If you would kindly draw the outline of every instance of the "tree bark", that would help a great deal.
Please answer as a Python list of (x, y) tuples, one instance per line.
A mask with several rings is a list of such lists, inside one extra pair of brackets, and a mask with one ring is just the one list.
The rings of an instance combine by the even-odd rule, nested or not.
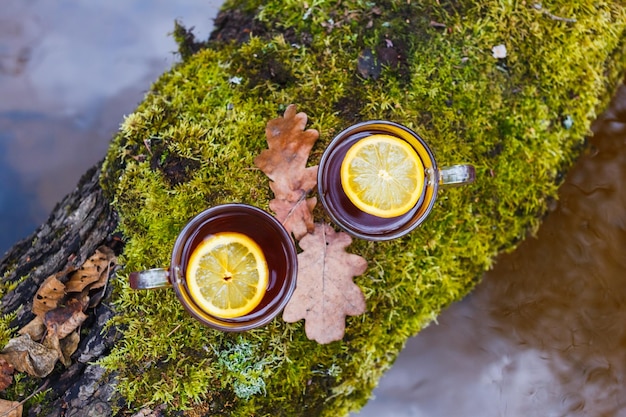
[[(86, 172), (75, 189), (55, 206), (47, 221), (30, 236), (14, 245), (0, 261), (0, 274), (3, 285), (19, 282), (16, 287), (2, 298), (2, 314), (17, 313), (11, 327), (20, 328), (32, 320), (34, 315), (31, 311), (33, 298), (41, 283), (49, 276), (70, 266), (78, 267), (102, 245), (108, 246), (118, 253), (121, 248), (121, 241), (114, 234), (117, 224), (116, 214), (105, 197), (99, 183), (101, 163)], [(59, 364), (52, 373), (40, 381), (40, 388), (50, 390), (46, 397), (46, 404), (32, 406), (28, 415), (65, 416), (111, 416), (112, 412), (110, 401), (113, 391), (111, 376), (104, 376), (104, 371), (100, 366), (92, 364), (108, 352), (117, 338), (114, 328), (105, 329), (105, 324), (114, 314), (110, 301), (111, 290), (109, 285), (101, 302), (87, 313), (89, 317), (83, 324), (81, 334), (86, 335), (82, 337), (78, 349), (72, 356), (72, 366), (65, 368)]]

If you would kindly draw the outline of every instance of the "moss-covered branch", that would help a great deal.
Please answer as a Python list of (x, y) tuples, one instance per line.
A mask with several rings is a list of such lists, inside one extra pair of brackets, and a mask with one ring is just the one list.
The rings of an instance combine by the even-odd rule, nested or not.
[[(626, 8), (620, 1), (558, 0), (536, 4), (516, 0), (450, 1), (271, 0), (229, 3), (219, 21), (224, 32), (196, 54), (185, 52), (185, 61), (161, 77), (134, 113), (126, 118), (107, 155), (102, 183), (119, 215), (126, 244), (115, 295), (119, 314), (113, 323), (124, 331), (124, 337), (103, 363), (118, 374), (118, 390), (129, 407), (166, 402), (171, 409), (194, 408), (210, 415), (342, 415), (363, 405), (383, 372), (389, 368), (405, 341), (434, 319), (444, 307), (468, 294), (498, 251), (509, 250), (538, 225), (549, 200), (554, 198), (562, 175), (580, 151), (591, 121), (606, 103), (623, 70)], [(348, 319), (345, 340), (322, 346), (306, 339), (301, 323), (287, 324), (278, 318), (265, 328), (242, 334), (223, 334), (203, 327), (186, 314), (171, 291), (132, 292), (124, 279), (129, 271), (167, 265), (176, 234), (192, 216), (213, 204), (241, 201), (268, 209), (270, 191), (263, 173), (253, 168), (253, 159), (265, 146), (265, 122), (280, 115), (289, 103), (296, 103), (321, 135), (310, 160), (315, 164), (333, 135), (358, 120), (387, 119), (402, 123), (421, 133), (432, 146), (441, 165), (468, 161), (477, 167), (478, 181), (470, 187), (444, 190), (427, 224), (407, 237), (387, 243), (355, 242), (350, 249), (369, 260), (370, 269), (356, 280), (367, 297), (367, 314)], [(505, 44), (507, 58), (493, 58), (492, 47)], [(316, 218), (328, 220), (320, 207)]]

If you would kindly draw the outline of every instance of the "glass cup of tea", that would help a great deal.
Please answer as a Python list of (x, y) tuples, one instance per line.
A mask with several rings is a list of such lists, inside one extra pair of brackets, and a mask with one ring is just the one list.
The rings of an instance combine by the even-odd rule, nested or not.
[(243, 204), (224, 204), (207, 209), (190, 220), (177, 237), (173, 249), (169, 268), (158, 268), (130, 273), (130, 287), (139, 290), (172, 287), (184, 308), (196, 319), (205, 325), (223, 331), (245, 331), (265, 325), (281, 312), (291, 297), (295, 288), (297, 271), (297, 254), (294, 241), (279, 221), (268, 213), (258, 208)]
[(322, 155), (318, 172), (318, 191), (323, 206), (336, 225), (355, 237), (375, 241), (389, 240), (403, 236), (415, 229), (426, 219), (433, 208), (440, 186), (457, 186), (474, 182), (476, 169), (471, 165), (455, 165), (442, 168), (438, 166), (432, 151), (423, 139), (409, 128), (393, 122), (375, 120), (358, 123), (340, 132), (331, 142)]

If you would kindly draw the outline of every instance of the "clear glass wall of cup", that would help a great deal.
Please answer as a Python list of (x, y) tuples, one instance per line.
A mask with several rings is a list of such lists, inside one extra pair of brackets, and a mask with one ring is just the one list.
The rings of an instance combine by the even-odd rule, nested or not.
[[(245, 331), (265, 325), (281, 312), (289, 300), (295, 288), (297, 271), (297, 255), (294, 242), (280, 222), (267, 212), (252, 206), (241, 204), (226, 204), (209, 208), (196, 216), (183, 228), (174, 244), (169, 267), (130, 273), (130, 284), (133, 289), (150, 289), (172, 287), (184, 308), (195, 318), (202, 323), (212, 328), (224, 331)], [(253, 240), (262, 250), (268, 266), (269, 276), (266, 292), (259, 304), (253, 311), (240, 317), (226, 318), (215, 317), (203, 310), (191, 295), (186, 279), (187, 265), (194, 250), (202, 241), (220, 232), (235, 232), (244, 234)]]
[[(378, 241), (389, 240), (403, 236), (415, 229), (425, 220), (433, 208), (440, 187), (465, 185), (475, 180), (475, 170), (473, 166), (465, 164), (439, 167), (431, 149), (419, 135), (408, 128), (394, 122), (374, 120), (356, 124), (340, 132), (331, 142), (322, 155), (318, 172), (318, 190), (322, 204), (334, 223), (353, 236), (368, 240)], [(409, 211), (396, 217), (386, 218), (379, 217), (366, 213), (355, 206), (348, 198), (342, 187), (340, 171), (343, 159), (350, 148), (360, 140), (376, 134), (387, 135), (402, 139), (411, 145), (421, 160), (424, 167), (425, 185), (419, 200)]]

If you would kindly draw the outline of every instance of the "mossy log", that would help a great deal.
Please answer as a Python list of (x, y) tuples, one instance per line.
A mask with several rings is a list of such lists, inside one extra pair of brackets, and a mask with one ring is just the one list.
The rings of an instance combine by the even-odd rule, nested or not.
[[(30, 318), (30, 301), (40, 281), (70, 263), (80, 263), (102, 242), (117, 247), (123, 267), (111, 283), (111, 292), (86, 325), (74, 365), (51, 374), (46, 397), (49, 406), (32, 405), (30, 415), (129, 415), (146, 406), (170, 416), (183, 410), (190, 415), (341, 416), (364, 405), (383, 372), (389, 368), (406, 341), (435, 319), (442, 309), (469, 293), (500, 251), (508, 251), (538, 226), (566, 171), (582, 149), (591, 122), (604, 107), (621, 79), (625, 58), (626, 7), (620, 1), (558, 0), (542, 3), (515, 1), (329, 1), (229, 1), (216, 21), (217, 30), (208, 42), (197, 42), (181, 26), (176, 29), (184, 61), (161, 76), (134, 113), (126, 117), (101, 168), (88, 173), (76, 192), (63, 201), (35, 235), (15, 246), (0, 262), (3, 287), (4, 339)], [(309, 161), (314, 166), (334, 134), (356, 122), (371, 119), (391, 119), (422, 133), (442, 165), (469, 161), (476, 166), (478, 179), (473, 186), (444, 190), (426, 224), (406, 237), (385, 243), (355, 241), (349, 249), (369, 260), (369, 269), (355, 280), (366, 296), (367, 313), (348, 318), (344, 340), (322, 345), (306, 339), (302, 323), (288, 324), (278, 318), (263, 328), (239, 334), (215, 332), (199, 324), (186, 314), (171, 291), (133, 292), (127, 284), (128, 272), (167, 265), (175, 236), (191, 217), (205, 208), (226, 202), (244, 202), (269, 210), (270, 191), (267, 178), (252, 163), (265, 146), (264, 129), (268, 120), (280, 116), (291, 102), (309, 115), (309, 126), (321, 132)], [(23, 377), (6, 395), (15, 399), (42, 383)], [(315, 208), (316, 220), (330, 221), (320, 207)]]

